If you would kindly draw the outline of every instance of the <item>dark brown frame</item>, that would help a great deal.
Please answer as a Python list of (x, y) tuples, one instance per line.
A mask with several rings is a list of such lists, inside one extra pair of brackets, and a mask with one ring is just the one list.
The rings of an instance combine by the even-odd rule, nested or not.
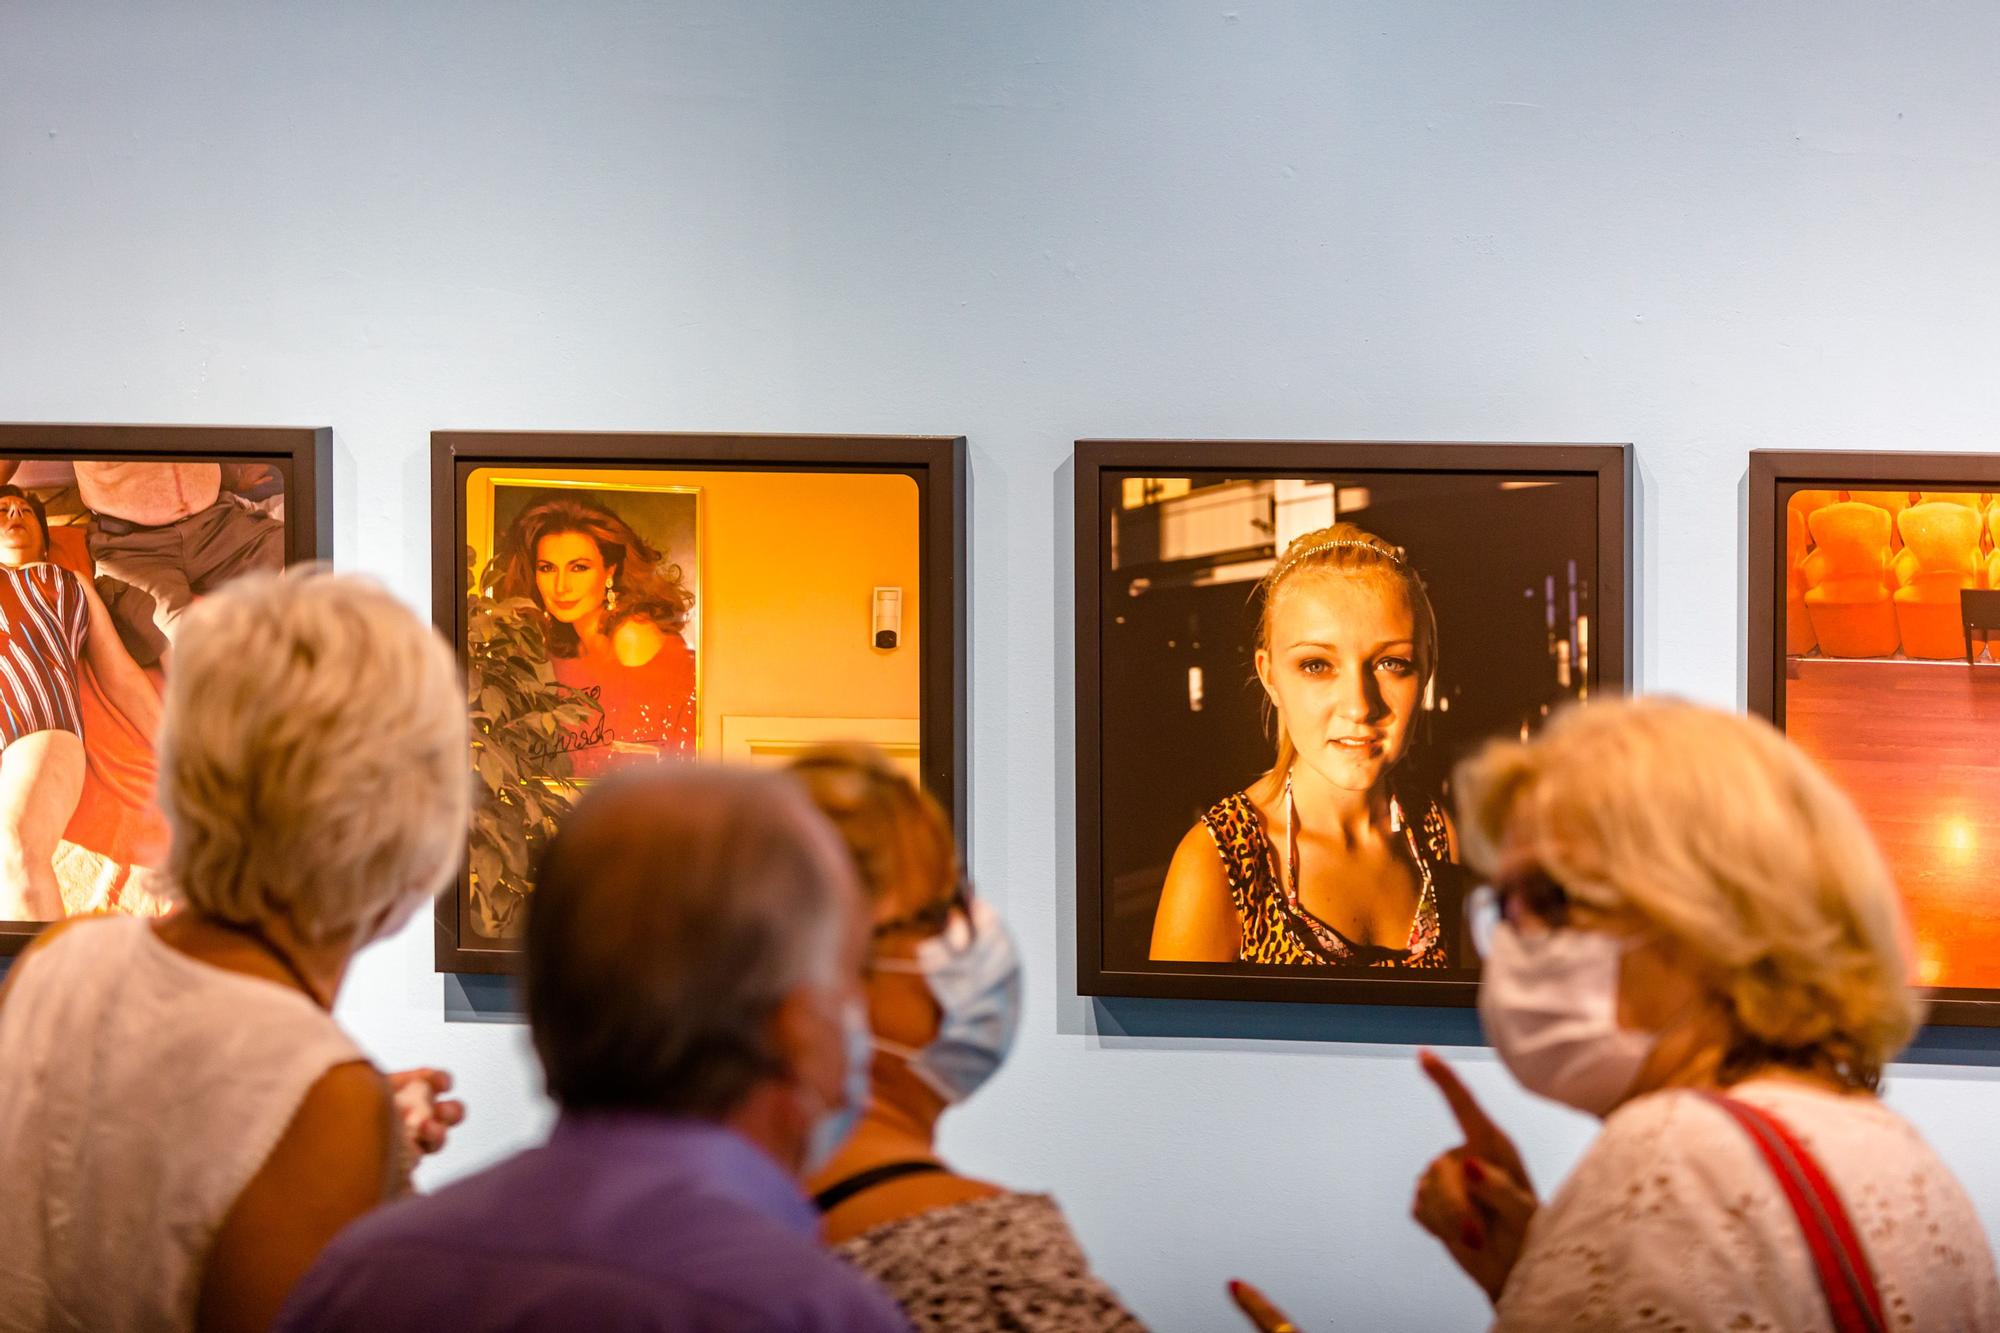
[(1076, 766), (1076, 897), (1078, 993), (1091, 996), (1470, 1007), (1476, 1002), (1477, 982), (1398, 977), (1247, 975), (1188, 969), (1115, 970), (1104, 965), (1102, 865), (1098, 850), (1101, 824), (1100, 575), (1108, 535), (1101, 524), (1104, 473), (1143, 471), (1169, 476), (1202, 474), (1299, 476), (1323, 473), (1411, 472), (1572, 474), (1592, 477), (1598, 485), (1597, 543), (1598, 689), (1615, 692), (1628, 686), (1632, 628), (1629, 607), (1629, 528), (1632, 476), (1629, 444), (1516, 444), (1494, 443), (1081, 440), (1075, 451)]
[[(123, 461), (270, 461), (285, 470), (286, 564), (332, 559), (332, 544), (331, 428), (0, 423), (0, 459), (115, 459)], [(48, 923), (0, 922), (0, 958), (18, 955)]]
[[(432, 578), (435, 623), (464, 662), (465, 645), (461, 575), (465, 545), (463, 487), (470, 472), (480, 466), (545, 464), (551, 467), (657, 467), (663, 470), (808, 471), (903, 474), (919, 487), (919, 539), (923, 588), (919, 601), (920, 761), (924, 784), (949, 812), (962, 845), (968, 833), (966, 647), (968, 604), (966, 549), (967, 466), (964, 437), (443, 431), (432, 433)], [(462, 973), (511, 973), (519, 971), (519, 949), (472, 946), (461, 921), (468, 874), (463, 866), (436, 901), (436, 971)]]
[[(1778, 499), (1781, 486), (1852, 488), (1856, 482), (1879, 482), (1907, 489), (2000, 491), (2000, 453), (1754, 450), (1749, 453), (1746, 616), (1746, 701), (1748, 709), (1783, 730), (1783, 688), (1785, 625), (1785, 525)], [(1929, 1001), (1928, 1022), (1934, 1025), (2000, 1027), (2000, 989), (1935, 988), (1925, 992)]]

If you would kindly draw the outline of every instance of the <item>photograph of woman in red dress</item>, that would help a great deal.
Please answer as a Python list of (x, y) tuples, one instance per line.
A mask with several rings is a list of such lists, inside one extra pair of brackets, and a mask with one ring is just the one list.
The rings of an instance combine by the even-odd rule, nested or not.
[[(595, 701), (600, 711), (585, 725), (560, 732), (550, 746), (569, 755), (571, 775), (587, 781), (627, 764), (694, 757), (698, 706), (695, 650), (690, 643), (695, 596), (681, 565), (664, 555), (665, 536), (649, 540), (606, 502), (589, 493), (538, 491), (507, 523), (496, 551), (498, 597), (530, 599), (545, 617), (549, 657), (557, 681)], [(696, 495), (679, 491), (635, 496), (650, 508), (679, 507), (690, 538)]]

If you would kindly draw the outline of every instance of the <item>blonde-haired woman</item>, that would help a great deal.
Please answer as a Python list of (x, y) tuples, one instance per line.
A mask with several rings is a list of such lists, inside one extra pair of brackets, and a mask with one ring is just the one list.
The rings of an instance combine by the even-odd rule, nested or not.
[(173, 832), (168, 869), (181, 910), (163, 920), (77, 918), (47, 932), (15, 965), (0, 1000), (0, 1161), (0, 1325), (59, 1329), (247, 1329), (268, 1327), (292, 1284), (344, 1224), (404, 1188), (410, 1147), (435, 1147), (460, 1108), (425, 1104), (448, 1081), (428, 1070), (384, 1079), (335, 1023), (330, 1011), (354, 953), (405, 924), (440, 888), (460, 857), (467, 817), (463, 692), (444, 642), (381, 587), (352, 578), (249, 576), (200, 601), (181, 622), (159, 744), (159, 798)]
[(2000, 1329), (2000, 1288), (1979, 1219), (1957, 1181), (1916, 1132), (1876, 1097), (1884, 1068), (1918, 1026), (1895, 887), (1852, 804), (1785, 739), (1763, 722), (1670, 700), (1600, 704), (1563, 715), (1531, 744), (1498, 743), (1459, 769), (1461, 827), (1470, 859), (1489, 879), (1469, 909), (1485, 958), (1479, 1005), (1486, 1030), (1507, 1068), (1528, 1089), (1605, 1119), (1597, 1139), (1553, 1199), (1538, 1204), (1517, 1153), (1440, 1060), (1424, 1058), (1466, 1133), (1466, 1143), (1434, 1160), (1418, 1184), (1414, 1213), (1494, 1299), (1498, 1328)]
[(1434, 613), (1421, 579), (1407, 557), (1380, 537), (1343, 522), (1294, 539), (1260, 585), (1255, 670), (1277, 717), (1276, 762), (1256, 783), (1217, 802), (1183, 838), (1170, 866), (1155, 915), (1151, 959), (1411, 969), (1457, 966), (1459, 898), (1452, 832), (1441, 806), (1426, 794), (1397, 791), (1394, 773), (1411, 748), (1424, 694), (1435, 674), (1439, 648)]

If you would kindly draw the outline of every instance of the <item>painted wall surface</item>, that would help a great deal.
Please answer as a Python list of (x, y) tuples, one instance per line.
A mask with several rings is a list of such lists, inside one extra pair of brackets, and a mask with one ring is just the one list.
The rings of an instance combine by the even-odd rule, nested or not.
[[(1751, 447), (1986, 449), (2000, 440), (1999, 10), (1990, 5), (1421, 3), (598, 3), (117, 6), (33, 0), (0, 8), (0, 419), (332, 424), (337, 559), (428, 607), (427, 432), (442, 427), (963, 433), (971, 438), (973, 871), (1024, 939), (1032, 976), (1024, 1034), (1008, 1070), (950, 1123), (947, 1147), (970, 1170), (1059, 1193), (1102, 1271), (1163, 1329), (1230, 1329), (1223, 1280), (1261, 1279), (1309, 1329), (1473, 1327), (1483, 1302), (1404, 1216), (1415, 1174), (1453, 1135), (1410, 1058), (1416, 1041), (1471, 1042), (1467, 1016), (1091, 1003), (1072, 994), (1069, 442), (1087, 436), (1636, 441), (1640, 454), (1637, 663), (1643, 685), (1733, 705), (1742, 693), (1742, 484)], [(547, 1119), (521, 1028), (475, 1010), (433, 973), (423, 924), (363, 958), (340, 1013), (384, 1063), (452, 1066), (474, 1109), (430, 1179), (465, 1173), (537, 1136)], [(1969, 1036), (1895, 1071), (1892, 1099), (1963, 1174), (1991, 1231), (2000, 1232), (1994, 1043)], [(1483, 1047), (1451, 1053), (1552, 1184), (1587, 1140), (1587, 1122), (1516, 1093)]]
[[(707, 757), (724, 754), (724, 717), (824, 718), (917, 720), (920, 714), (918, 489), (912, 478), (896, 475), (593, 468), (581, 470), (480, 468), (468, 483), (467, 532), (480, 538), (491, 532), (491, 484), (515, 480), (564, 480), (606, 487), (688, 486), (700, 489), (700, 615), (699, 636), (701, 747)], [(872, 644), (872, 593), (878, 585), (904, 588), (904, 637), (896, 650), (878, 650)], [(473, 542), (482, 560), (491, 556), (490, 542)]]

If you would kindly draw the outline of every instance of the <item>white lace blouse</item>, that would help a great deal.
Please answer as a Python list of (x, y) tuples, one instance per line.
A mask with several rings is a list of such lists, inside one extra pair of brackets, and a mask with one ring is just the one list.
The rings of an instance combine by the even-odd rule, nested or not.
[[(1769, 1168), (1742, 1129), (1721, 1110), (1692, 1093), (1672, 1091), (1645, 1096), (1616, 1111), (1559, 1192), (1538, 1214), (1497, 1307), (1496, 1330), (1775, 1330), (1808, 1333), (1829, 1328), (1829, 1317), (1799, 1225)], [(2000, 1330), (2000, 1288), (1987, 1238), (1962, 1187), (1911, 1126), (1872, 1097), (1839, 1095), (1780, 1080), (1754, 1080), (1731, 1089), (1731, 1094), (1775, 1115), (1813, 1155), (1841, 1198), (1867, 1251), (1892, 1330)]]

